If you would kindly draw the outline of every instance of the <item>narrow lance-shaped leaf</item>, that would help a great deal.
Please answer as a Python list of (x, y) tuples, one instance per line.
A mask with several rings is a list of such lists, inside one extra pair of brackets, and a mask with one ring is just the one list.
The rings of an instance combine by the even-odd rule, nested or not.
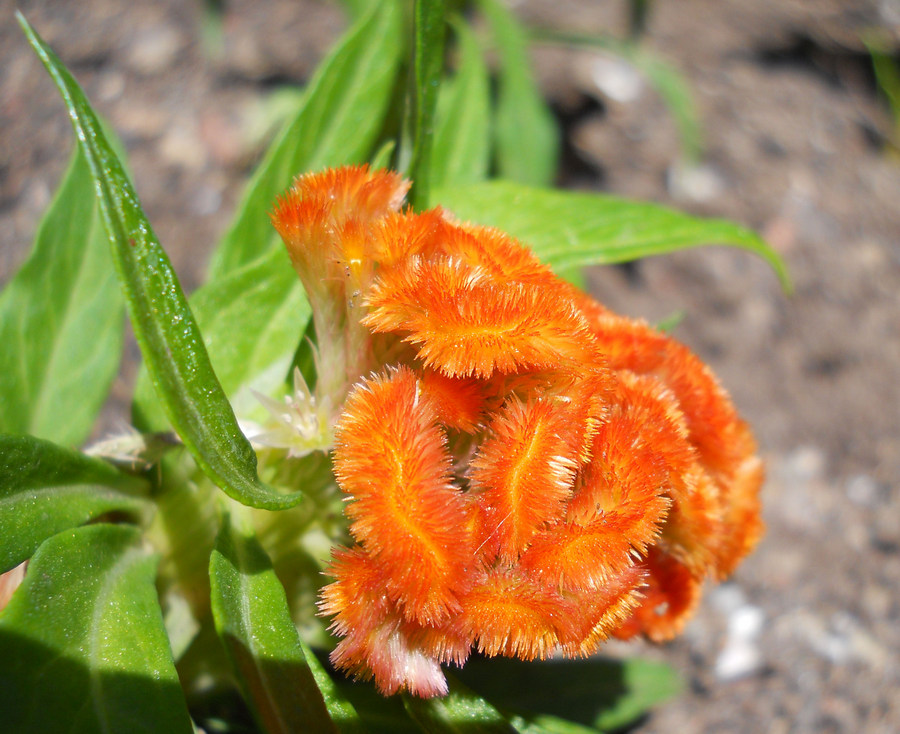
[(247, 187), (233, 223), (214, 254), (210, 267), (210, 278), (215, 279), (263, 255), (282, 244), (269, 222), (268, 214), (276, 197), (289, 186), (294, 176), (304, 171), (366, 161), (381, 129), (404, 46), (401, 31), (401, 2), (377, 2), (342, 39), (320, 66), (308, 87), (304, 102), (296, 117), (287, 125), (269, 150)]
[(300, 644), (307, 662), (332, 718), (341, 734), (365, 734), (369, 731), (350, 701), (343, 694), (328, 672), (316, 656), (312, 649), (300, 639)]
[(455, 76), (441, 87), (436, 115), (431, 177), (433, 187), (453, 186), (478, 182), (487, 178), (490, 161), (490, 105), (488, 72), (477, 39), (465, 23), (458, 19), (452, 25), (458, 44), (459, 64)]
[(558, 271), (585, 265), (618, 263), (707, 244), (732, 245), (756, 253), (772, 266), (786, 291), (791, 288), (785, 263), (756, 233), (730, 221), (695, 217), (654, 204), (626, 200), (604, 194), (551, 190), (528, 187), (509, 182), (494, 181), (464, 187), (448, 188), (435, 192), (434, 199), (462, 218), (503, 229), (529, 245), (541, 259)]
[(58, 87), (72, 121), (78, 143), (88, 161), (135, 334), (170, 421), (204, 473), (229, 495), (246, 504), (267, 509), (281, 509), (295, 505), (304, 498), (301, 492), (283, 496), (261, 482), (256, 472), (256, 455), (239, 428), (233, 412), (214, 373), (193, 316), (166, 253), (160, 245), (115, 154), (108, 143), (83, 92), (50, 48), (45, 44), (20, 14), (19, 19), (26, 36)]
[(550, 185), (555, 177), (559, 144), (559, 136), (555, 121), (532, 76), (528, 48), (527, 32), (507, 7), (499, 0), (479, 0), (479, 6), (489, 19), (500, 56), (500, 73), (495, 127), (496, 155), (499, 176), (529, 185)]
[(289, 612), (284, 590), (273, 570), (267, 556), (248, 528), (233, 526), (230, 514), (226, 516), (210, 560), (212, 607), (216, 628), (232, 664), (245, 698), (264, 730), (270, 734), (298, 732), (338, 732), (308, 663)]
[[(244, 266), (202, 286), (191, 295), (189, 302), (198, 324), (213, 368), (237, 415), (243, 419), (255, 417), (262, 407), (252, 391), (268, 395), (284, 385), (293, 354), (309, 320), (309, 309), (299, 281), (284, 249), (275, 249), (264, 258)], [(134, 421), (143, 431), (162, 430), (167, 424), (165, 413), (157, 398), (148, 372), (144, 367), (138, 375), (133, 404)]]
[(150, 510), (150, 503), (138, 496), (146, 485), (141, 479), (125, 474), (106, 462), (31, 436), (0, 434), (0, 574), (30, 557), (44, 540), (60, 531), (80, 525), (112, 511), (137, 514)]
[(130, 527), (99, 524), (62, 532), (44, 542), (30, 564), (23, 583), (0, 616), (0, 658), (3, 662), (0, 709), (3, 713), (3, 731), (12, 734), (65, 731), (74, 734), (92, 734), (96, 732), (132, 732), (144, 734), (190, 734), (193, 730), (169, 648), (154, 583), (156, 560), (142, 549), (139, 530)]
[(412, 182), (409, 198), (413, 206), (420, 210), (428, 207), (431, 173), (434, 114), (443, 73), (446, 0), (416, 0), (414, 7), (414, 63), (413, 88), (411, 92), (413, 119), (413, 145), (409, 171), (409, 176)]
[(88, 436), (117, 371), (122, 349), (124, 305), (108, 250), (107, 238), (95, 199), (89, 167), (82, 153), (77, 148), (59, 189), (39, 225), (31, 255), (0, 296), (0, 430), (12, 433), (28, 433), (71, 446), (80, 445)]

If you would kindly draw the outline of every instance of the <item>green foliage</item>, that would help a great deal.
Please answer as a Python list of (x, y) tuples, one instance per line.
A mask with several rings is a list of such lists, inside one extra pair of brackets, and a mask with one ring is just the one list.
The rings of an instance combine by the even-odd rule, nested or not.
[(216, 627), (244, 694), (263, 730), (276, 734), (289, 734), (293, 732), (338, 732), (310, 668), (288, 610), (284, 589), (275, 575), (268, 558), (247, 527), (237, 528), (227, 515), (210, 560), (212, 607)]
[(269, 150), (247, 187), (233, 222), (214, 255), (210, 267), (210, 279), (214, 280), (258, 258), (279, 247), (279, 241), (268, 220), (268, 214), (276, 197), (284, 191), (299, 172), (366, 161), (380, 131), (404, 48), (401, 32), (402, 22), (399, 2), (376, 3), (344, 37), (323, 62), (308, 86), (305, 100), (296, 117), (288, 123)]
[(81, 89), (55, 55), (19, 15), (30, 43), (49, 71), (66, 104), (81, 149), (89, 165), (117, 269), (136, 336), (155, 387), (171, 423), (203, 471), (229, 495), (252, 506), (276, 509), (293, 506), (303, 499), (302, 491), (282, 496), (262, 483), (256, 473), (257, 457), (240, 430), (232, 410), (213, 371), (197, 325), (168, 258), (141, 209), (135, 193)]
[[(299, 489), (284, 495), (260, 480), (256, 453), (237, 423), (262, 416), (255, 392), (281, 399), (295, 364), (312, 386), (317, 378), (309, 306), (267, 217), (274, 200), (298, 173), (344, 164), (409, 157), (416, 206), (439, 203), (461, 217), (510, 230), (561, 272), (594, 263), (618, 262), (712, 242), (744, 247), (767, 259), (786, 283), (783, 263), (755, 234), (735, 225), (605, 196), (543, 190), (555, 177), (558, 131), (529, 71), (527, 33), (499, 0), (478, 0), (491, 29), (486, 43), (498, 53), (495, 97), (481, 41), (459, 17), (447, 25), (445, 3), (416, 2), (411, 35), (402, 2), (348, 1), (356, 22), (318, 68), (294, 117), (285, 126), (250, 181), (235, 217), (212, 260), (209, 280), (188, 300), (138, 201), (115, 149), (74, 78), (20, 15), (20, 24), (60, 91), (76, 132), (77, 152), (37, 235), (31, 256), (0, 298), (0, 402), (0, 501), (0, 573), (30, 558), (26, 580), (0, 615), (0, 707), (5, 731), (192, 731), (187, 702), (196, 707), (198, 681), (234, 702), (227, 665), (260, 732), (526, 732), (530, 734), (577, 734), (622, 726), (678, 690), (678, 678), (668, 667), (638, 661), (523, 664), (508, 661), (470, 662), (444, 700), (384, 699), (369, 685), (334, 675), (309, 648), (292, 620), (308, 620), (329, 542), (344, 532), (327, 454), (319, 452), (300, 459), (269, 450), (259, 470), (267, 480)], [(68, 447), (84, 442), (107, 394), (120, 355), (123, 303), (127, 308), (144, 360), (133, 400), (135, 422), (144, 431), (173, 429), (188, 451), (173, 451), (140, 477)], [(216, 485), (243, 506), (292, 512), (253, 513), (219, 495)], [(398, 153), (403, 124), (411, 125), (410, 150)], [(444, 57), (456, 59), (455, 75), (445, 80)], [(122, 438), (144, 448), (154, 441), (137, 435)], [(404, 96), (411, 109), (390, 109)], [(488, 181), (492, 171), (512, 181)]]
[(455, 734), (462, 732), (469, 734), (515, 734), (516, 730), (505, 717), (496, 710), (491, 704), (454, 679), (447, 697), (424, 700), (406, 696), (404, 702), (408, 713), (424, 732), (435, 734)]
[(31, 436), (0, 434), (0, 539), (0, 574), (31, 557), (42, 541), (58, 532), (77, 526), (112, 512), (139, 514), (150, 510), (151, 504), (139, 496), (146, 486), (142, 480), (125, 474), (103, 461)]
[(412, 157), (409, 169), (409, 177), (413, 183), (408, 198), (416, 209), (428, 209), (431, 174), (434, 115), (444, 64), (445, 12), (445, 0), (414, 0), (414, 58), (413, 62), (415, 83), (413, 91), (412, 110)]
[(33, 557), (24, 582), (0, 617), (0, 659), (4, 668), (0, 696), (4, 731), (14, 734), (33, 732), (145, 732), (149, 734), (190, 734), (192, 728), (170, 652), (154, 584), (156, 560), (142, 549), (140, 532), (131, 526), (99, 524), (62, 532), (43, 543)]
[(676, 695), (683, 688), (679, 678), (668, 665), (637, 659), (616, 661), (603, 659), (567, 660), (527, 663), (512, 659), (472, 660), (459, 673), (460, 678), (500, 708), (515, 712), (531, 725), (550, 731), (561, 731), (560, 720), (603, 731), (620, 728), (631, 723), (651, 707)]
[(871, 33), (862, 38), (870, 55), (877, 84), (887, 103), (891, 114), (892, 126), (889, 143), (896, 155), (900, 150), (900, 65), (889, 50), (890, 46), (886, 39), (875, 33)]
[(83, 154), (77, 149), (57, 193), (40, 224), (30, 257), (0, 296), (0, 431), (27, 433), (75, 447), (86, 439), (106, 397), (119, 364), (122, 347), (124, 304), (109, 254), (107, 240), (92, 187), (91, 174)]
[[(245, 265), (220, 278), (208, 282), (192, 294), (189, 301), (216, 376), (237, 414), (251, 417), (260, 406), (253, 393), (271, 394), (281, 387), (310, 312), (302, 289), (283, 248), (270, 251), (267, 256)], [(168, 421), (154, 389), (146, 366), (138, 377), (133, 407), (136, 424), (144, 431), (165, 430), (168, 426)]]
[(432, 184), (435, 188), (473, 183), (485, 180), (488, 176), (490, 161), (491, 114), (488, 69), (474, 34), (463, 22), (459, 21), (453, 24), (454, 35), (458, 41), (459, 64), (455, 76), (442, 86), (439, 94), (431, 176)]
[(436, 192), (436, 198), (459, 217), (501, 228), (527, 243), (543, 261), (561, 271), (584, 265), (618, 263), (671, 252), (705, 244), (724, 244), (746, 249), (765, 259), (777, 273), (785, 289), (790, 290), (789, 278), (783, 261), (757, 234), (730, 221), (693, 217), (658, 205), (631, 201), (596, 193), (582, 193), (534, 188), (503, 181), (492, 181), (469, 186), (443, 189)]
[(479, 5), (491, 23), (500, 60), (497, 107), (494, 126), (496, 139), (496, 160), (499, 177), (526, 184), (544, 186), (551, 184), (555, 177), (559, 149), (558, 132), (550, 110), (540, 94), (530, 70), (531, 66), (528, 56), (527, 32), (500, 0), (479, 0)]

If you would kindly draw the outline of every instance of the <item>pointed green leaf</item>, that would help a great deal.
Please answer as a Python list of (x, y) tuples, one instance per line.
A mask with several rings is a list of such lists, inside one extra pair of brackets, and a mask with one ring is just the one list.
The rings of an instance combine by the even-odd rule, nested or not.
[(90, 171), (83, 155), (76, 150), (55, 197), (40, 223), (30, 257), (0, 295), (0, 431), (28, 433), (66, 445), (78, 446), (87, 438), (117, 372), (122, 350), (124, 303), (109, 254), (107, 237), (97, 206)]
[(558, 271), (585, 265), (618, 263), (707, 244), (732, 245), (756, 253), (772, 266), (787, 291), (791, 287), (785, 263), (757, 234), (730, 221), (695, 217), (655, 204), (631, 201), (603, 194), (542, 189), (523, 186), (512, 182), (494, 181), (465, 187), (448, 188), (435, 192), (434, 199), (461, 218), (503, 229), (529, 245), (541, 259)]
[(559, 146), (559, 135), (554, 118), (535, 83), (529, 57), (527, 32), (507, 7), (499, 0), (480, 0), (479, 6), (490, 21), (500, 58), (496, 120), (495, 124), (496, 154), (499, 176), (525, 184), (543, 186), (551, 184), (555, 178)]
[(305, 644), (301, 638), (300, 643), (307, 662), (325, 702), (332, 719), (342, 734), (367, 734), (368, 730), (362, 720), (349, 700), (344, 695), (310, 647)]
[(303, 500), (301, 491), (283, 496), (261, 482), (256, 473), (256, 455), (239, 428), (233, 412), (214, 373), (193, 316), (166, 253), (159, 244), (116, 155), (108, 143), (83, 92), (50, 48), (44, 43), (20, 13), (19, 20), (26, 36), (58, 87), (72, 121), (78, 142), (89, 164), (113, 253), (113, 258), (125, 295), (132, 324), (156, 390), (163, 401), (169, 420), (204, 473), (225, 492), (242, 503), (266, 509), (285, 509)]
[(449, 676), (450, 690), (446, 697), (440, 698), (423, 699), (409, 696), (403, 697), (407, 712), (426, 734), (516, 734), (516, 729), (492, 705), (454, 678)]
[(465, 683), (503, 710), (514, 712), (534, 726), (552, 731), (559, 731), (563, 728), (556, 718), (603, 730), (614, 729), (627, 725), (656, 705), (675, 696), (683, 688), (679, 676), (668, 665), (638, 659), (610, 660), (594, 658), (586, 660), (558, 660), (524, 663), (517, 659), (472, 660), (457, 674)]
[(412, 183), (408, 199), (417, 210), (428, 208), (431, 179), (432, 147), (434, 132), (434, 114), (441, 82), (443, 78), (446, 0), (414, 0), (414, 73), (411, 78), (413, 87), (409, 95), (413, 105), (412, 129), (413, 139), (412, 156), (409, 168), (409, 177)]
[(29, 558), (45, 539), (63, 530), (80, 525), (112, 511), (136, 514), (148, 511), (151, 505), (137, 494), (144, 489), (145, 483), (138, 478), (124, 474), (106, 462), (31, 436), (0, 434), (0, 574)]
[[(278, 248), (270, 252), (268, 256), (239, 268), (225, 276), (203, 285), (191, 295), (189, 302), (198, 324), (213, 368), (237, 415), (243, 418), (253, 417), (262, 407), (252, 391), (268, 395), (284, 385), (294, 353), (308, 323), (310, 312), (298, 278), (284, 249)], [(144, 431), (165, 429), (167, 423), (166, 416), (157, 398), (146, 368), (142, 368), (136, 384), (133, 410), (136, 424)]]
[(45, 541), (30, 562), (24, 581), (0, 616), (0, 709), (3, 713), (2, 731), (12, 734), (29, 734), (33, 732), (68, 732), (74, 734), (121, 732), (156, 734), (190, 734), (193, 730), (168, 645), (154, 583), (156, 560), (142, 549), (140, 535), (136, 528), (99, 524), (66, 531)]
[(455, 186), (479, 182), (487, 178), (490, 161), (490, 105), (488, 72), (477, 40), (466, 24), (459, 20), (452, 25), (458, 42), (459, 65), (455, 76), (441, 87), (437, 109), (431, 173), (433, 187)]
[(421, 728), (410, 717), (405, 709), (402, 696), (385, 697), (379, 693), (371, 682), (353, 682), (346, 678), (340, 677), (335, 679), (335, 683), (342, 694), (350, 701), (362, 720), (367, 734), (419, 734)]
[(233, 525), (227, 514), (210, 560), (212, 607), (216, 628), (231, 662), (245, 698), (264, 730), (270, 734), (290, 734), (294, 732), (338, 732), (301, 646), (289, 612), (283, 587), (275, 574), (268, 557), (249, 529)]
[(308, 87), (304, 103), (298, 114), (286, 127), (270, 149), (248, 185), (234, 221), (213, 257), (210, 267), (210, 278), (217, 278), (267, 253), (270, 249), (280, 246), (278, 238), (270, 224), (268, 216), (276, 197), (284, 191), (298, 173), (333, 166), (366, 161), (379, 133), (387, 109), (404, 46), (401, 31), (401, 3), (384, 2), (375, 4), (343, 38), (318, 69)]
[(373, 170), (389, 168), (396, 146), (396, 141), (392, 139), (383, 143), (374, 153), (370, 159), (370, 164)]

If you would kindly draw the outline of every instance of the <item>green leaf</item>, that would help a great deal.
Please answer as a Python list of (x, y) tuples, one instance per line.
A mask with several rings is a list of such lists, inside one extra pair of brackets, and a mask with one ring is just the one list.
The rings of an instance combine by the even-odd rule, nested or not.
[(375, 152), (370, 159), (370, 164), (373, 170), (390, 168), (391, 160), (396, 147), (396, 141), (392, 139), (384, 142)]
[(434, 114), (443, 73), (446, 0), (414, 0), (414, 63), (413, 88), (410, 94), (413, 106), (412, 117), (413, 149), (408, 173), (412, 183), (408, 198), (416, 210), (428, 209), (430, 189)]
[(156, 734), (190, 734), (193, 730), (171, 656), (154, 585), (156, 559), (142, 551), (140, 533), (132, 527), (99, 524), (62, 532), (43, 543), (30, 563), (24, 581), (0, 617), (0, 660), (4, 661), (0, 681), (0, 709), (3, 713), (3, 730), (12, 734), (39, 732), (68, 732), (73, 733), (120, 732)]
[(480, 0), (479, 6), (490, 21), (500, 56), (497, 109), (495, 126), (497, 167), (500, 177), (526, 184), (544, 186), (552, 183), (556, 173), (559, 145), (559, 134), (552, 114), (542, 97), (531, 72), (527, 32), (508, 8), (498, 0)]
[(31, 436), (0, 434), (0, 574), (31, 557), (42, 541), (60, 531), (83, 524), (109, 512), (142, 513), (150, 509), (150, 503), (135, 494), (146, 487), (142, 480), (122, 473), (108, 463)]
[(283, 496), (261, 482), (256, 473), (257, 457), (238, 426), (232, 410), (213, 371), (200, 334), (170, 262), (141, 209), (135, 193), (83, 93), (58, 58), (19, 14), (19, 21), (31, 45), (48, 70), (62, 96), (73, 123), (78, 143), (88, 161), (113, 253), (113, 258), (125, 295), (134, 331), (157, 391), (163, 401), (168, 418), (202, 470), (230, 496), (246, 504), (266, 509), (283, 509), (297, 504), (304, 498), (301, 492)]
[(353, 682), (343, 677), (334, 679), (340, 693), (349, 700), (362, 719), (366, 731), (370, 734), (419, 734), (421, 728), (411, 720), (406, 710), (401, 696), (386, 697), (378, 693), (371, 682)]
[(108, 250), (107, 237), (97, 206), (90, 171), (83, 155), (77, 149), (59, 188), (38, 229), (30, 256), (0, 296), (0, 406), (0, 431), (32, 434), (67, 445), (78, 446), (87, 438), (117, 372), (122, 350), (124, 305)]
[(367, 734), (368, 730), (353, 706), (343, 694), (338, 686), (312, 650), (301, 639), (300, 644), (307, 662), (325, 702), (332, 719), (342, 734)]
[(298, 114), (286, 127), (271, 147), (248, 185), (234, 221), (213, 257), (210, 267), (210, 278), (215, 279), (265, 254), (280, 243), (269, 221), (268, 214), (277, 196), (283, 192), (299, 172), (366, 161), (381, 129), (404, 47), (401, 31), (401, 2), (374, 3), (372, 8), (343, 38), (318, 69), (307, 89), (305, 101)]
[(529, 245), (541, 259), (558, 271), (585, 265), (618, 263), (707, 244), (732, 245), (756, 253), (772, 266), (786, 291), (790, 291), (790, 282), (785, 263), (757, 234), (730, 221), (695, 217), (651, 203), (637, 202), (597, 193), (588, 193), (531, 188), (510, 182), (494, 181), (465, 187), (445, 188), (435, 193), (434, 199), (461, 218), (503, 229)]
[(431, 175), (433, 187), (462, 185), (482, 181), (487, 178), (490, 161), (490, 105), (488, 72), (477, 41), (469, 27), (460, 21), (453, 24), (458, 43), (459, 65), (455, 76), (440, 89), (437, 109)]
[(232, 664), (245, 698), (265, 731), (271, 734), (299, 732), (337, 732), (300, 643), (298, 635), (290, 616), (284, 591), (265, 552), (248, 529), (235, 527), (227, 514), (210, 560), (212, 607), (216, 628)]
[(896, 148), (900, 143), (900, 67), (891, 51), (891, 44), (887, 34), (871, 30), (863, 34), (862, 40), (870, 55), (877, 85), (889, 105), (893, 124), (890, 143)]
[(450, 691), (447, 697), (424, 699), (408, 696), (403, 697), (407, 712), (426, 734), (516, 734), (516, 729), (490, 704), (453, 677), (449, 677)]
[(560, 719), (603, 730), (619, 728), (632, 722), (652, 707), (677, 695), (683, 686), (678, 676), (668, 665), (638, 659), (608, 660), (594, 658), (586, 660), (558, 660), (523, 663), (516, 659), (471, 660), (458, 674), (465, 683), (503, 710), (515, 712), (540, 731), (565, 732)]
[(598, 729), (579, 724), (557, 717), (544, 715), (525, 718), (519, 715), (513, 715), (509, 717), (510, 722), (520, 734), (596, 734)]
[[(268, 395), (283, 386), (295, 351), (309, 320), (310, 311), (297, 276), (284, 249), (280, 248), (271, 251), (267, 257), (241, 267), (225, 276), (205, 284), (192, 294), (189, 301), (214, 370), (237, 415), (247, 419), (259, 413), (261, 406), (252, 391)], [(139, 374), (135, 390), (134, 407), (135, 422), (143, 431), (162, 430), (167, 424), (165, 414), (157, 398), (147, 370), (143, 368)]]

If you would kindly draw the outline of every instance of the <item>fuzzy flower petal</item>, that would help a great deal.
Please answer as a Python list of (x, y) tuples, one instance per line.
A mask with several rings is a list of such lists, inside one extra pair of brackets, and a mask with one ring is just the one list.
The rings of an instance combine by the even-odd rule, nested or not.
[(451, 466), (444, 433), (437, 425), (437, 408), (423, 393), (414, 373), (403, 367), (385, 377), (376, 377), (358, 386), (348, 399), (336, 430), (335, 473), (341, 488), (353, 498), (347, 509), (354, 537), (372, 554), (375, 565), (382, 571), (384, 587), (408, 618), (425, 623), (439, 622), (458, 609), (457, 592), (465, 586), (465, 569), (471, 549), (467, 533), (467, 503), (451, 480)]

